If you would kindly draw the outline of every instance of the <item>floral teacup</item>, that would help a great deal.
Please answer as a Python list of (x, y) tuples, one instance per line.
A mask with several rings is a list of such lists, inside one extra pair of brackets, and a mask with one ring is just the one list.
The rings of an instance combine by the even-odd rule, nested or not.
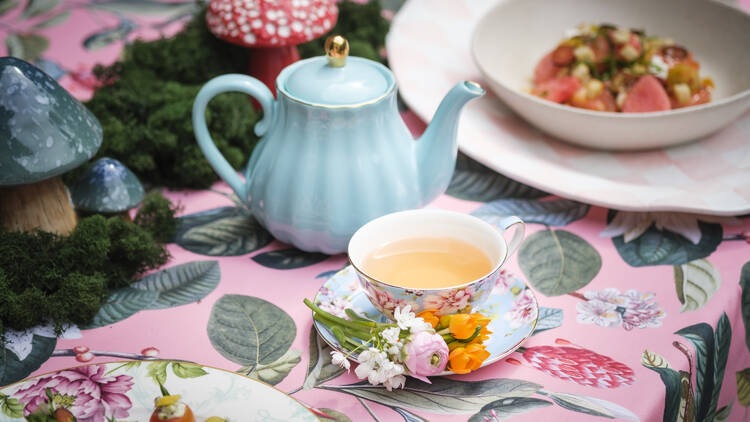
[[(427, 309), (437, 309), (441, 315), (458, 313), (476, 308), (487, 300), (500, 275), (501, 267), (520, 245), (525, 233), (525, 225), (518, 217), (510, 216), (502, 220), (498, 227), (493, 226), (482, 220), (467, 214), (441, 210), (429, 210), (424, 209), (398, 212), (386, 215), (371, 221), (360, 228), (352, 237), (348, 246), (348, 255), (363, 290), (376, 309), (392, 320), (394, 310), (409, 305), (414, 313)], [(369, 275), (363, 269), (363, 261), (374, 248), (399, 240), (411, 238), (438, 238), (440, 237), (458, 239), (474, 246), (487, 254), (493, 265), (488, 273), (475, 280), (449, 287), (433, 289), (411, 289), (392, 284), (397, 280), (379, 280)], [(512, 239), (508, 245), (503, 236), (505, 231), (512, 227), (515, 229)]]

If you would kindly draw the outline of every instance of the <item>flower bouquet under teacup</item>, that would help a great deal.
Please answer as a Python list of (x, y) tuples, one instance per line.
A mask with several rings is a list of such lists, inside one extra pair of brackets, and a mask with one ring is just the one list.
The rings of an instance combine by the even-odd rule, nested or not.
[(429, 383), (426, 377), (453, 373), (464, 374), (500, 359), (517, 348), (531, 333), (536, 323), (537, 307), (535, 299), (527, 307), (530, 321), (520, 322), (506, 316), (515, 314), (518, 294), (529, 292), (520, 280), (509, 289), (504, 281), (501, 267), (523, 239), (524, 225), (517, 217), (510, 217), (504, 228), (515, 225), (517, 230), (509, 245), (503, 239), (503, 230), (469, 215), (439, 210), (415, 210), (390, 214), (372, 221), (359, 229), (351, 239), (348, 249), (351, 265), (338, 273), (325, 283), (314, 302), (305, 298), (305, 304), (312, 309), (316, 327), (324, 340), (333, 347), (332, 362), (348, 370), (351, 358), (359, 363), (354, 374), (374, 385), (382, 384), (389, 390), (403, 386), (406, 374)]
[(361, 379), (366, 379), (373, 385), (382, 384), (389, 390), (404, 386), (405, 374), (429, 383), (426, 377), (442, 374), (446, 369), (455, 373), (464, 374), (480, 368), (482, 364), (490, 355), (483, 343), (491, 333), (487, 328), (490, 318), (478, 313), (435, 316), (436, 309), (426, 310), (417, 315), (412, 312), (409, 305), (395, 310), (393, 323), (380, 323), (364, 318), (349, 309), (347, 313), (351, 319), (346, 319), (327, 313), (305, 298), (305, 304), (314, 311), (314, 318), (331, 330), (341, 346), (342, 351), (331, 351), (332, 362), (345, 369), (350, 369), (349, 358), (356, 356), (359, 364), (354, 373)]

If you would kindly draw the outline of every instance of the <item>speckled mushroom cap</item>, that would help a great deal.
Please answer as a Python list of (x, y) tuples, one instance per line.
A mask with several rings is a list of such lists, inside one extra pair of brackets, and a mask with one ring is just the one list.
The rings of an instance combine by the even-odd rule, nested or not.
[(318, 38), (333, 27), (339, 13), (334, 0), (211, 0), (206, 13), (207, 25), (212, 33), (223, 40), (248, 47), (277, 47), (300, 44)]
[(84, 163), (96, 153), (102, 143), (102, 129), (96, 117), (47, 74), (25, 61), (11, 57), (0, 57), (0, 186), (30, 184), (62, 174)]
[(85, 171), (71, 189), (71, 195), (75, 208), (82, 211), (104, 213), (117, 213), (125, 211), (134, 207), (142, 201), (144, 196), (144, 189), (135, 175), (119, 161), (111, 158), (101, 158)]

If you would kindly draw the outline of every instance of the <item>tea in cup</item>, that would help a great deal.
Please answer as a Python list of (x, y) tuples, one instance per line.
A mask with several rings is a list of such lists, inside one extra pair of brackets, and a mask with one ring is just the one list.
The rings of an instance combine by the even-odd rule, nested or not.
[[(417, 313), (426, 309), (437, 309), (437, 314), (452, 314), (477, 308), (488, 298), (500, 274), (501, 267), (520, 245), (525, 233), (525, 224), (517, 217), (505, 217), (500, 227), (493, 226), (482, 220), (470, 215), (451, 211), (422, 209), (398, 212), (375, 219), (364, 225), (354, 234), (349, 243), (348, 254), (361, 286), (374, 307), (392, 320), (395, 308), (410, 305), (412, 311)], [(512, 227), (516, 228), (512, 239), (508, 245), (503, 236), (505, 231)]]

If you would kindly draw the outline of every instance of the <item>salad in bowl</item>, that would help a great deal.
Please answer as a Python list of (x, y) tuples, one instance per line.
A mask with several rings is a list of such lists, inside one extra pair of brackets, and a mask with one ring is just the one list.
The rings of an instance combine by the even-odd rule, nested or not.
[(715, 86), (711, 78), (700, 78), (700, 63), (695, 59), (691, 51), (675, 43), (672, 39), (649, 35), (639, 30), (634, 30), (609, 24), (582, 24), (568, 32), (567, 37), (541, 59), (534, 69), (532, 94), (547, 100), (588, 110), (631, 113), (663, 111), (709, 103)]

